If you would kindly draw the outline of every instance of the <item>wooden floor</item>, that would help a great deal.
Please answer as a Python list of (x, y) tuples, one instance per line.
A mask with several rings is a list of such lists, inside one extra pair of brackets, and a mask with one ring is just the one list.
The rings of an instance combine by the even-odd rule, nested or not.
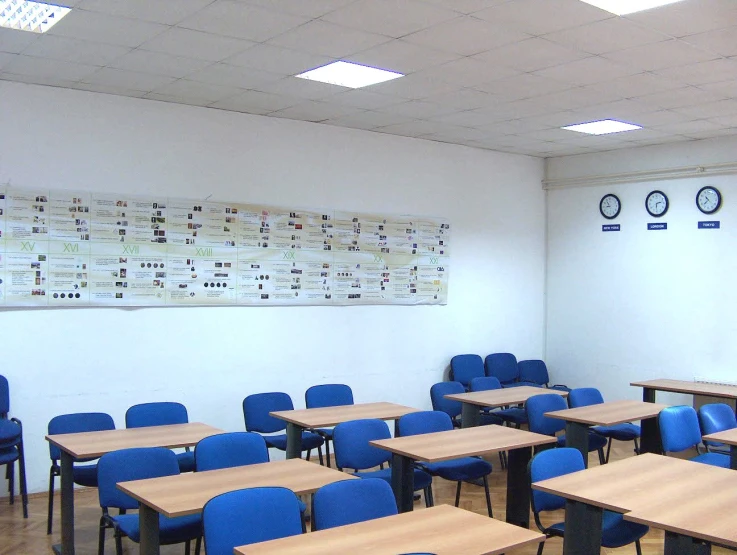
[[(23, 520), (21, 506), (17, 498), (15, 506), (7, 506), (7, 498), (0, 503), (0, 555), (33, 555), (50, 553), (52, 543), (58, 543), (60, 538), (59, 497), (57, 492), (55, 503), (54, 535), (46, 536), (47, 498), (45, 494), (38, 494), (31, 497), (29, 505), (29, 520)], [(100, 513), (96, 489), (77, 490), (75, 500), (77, 555), (92, 555), (97, 553), (97, 527)], [(506, 493), (506, 472), (501, 470), (498, 459), (495, 455), (489, 459), (495, 467), (490, 480), (494, 517), (504, 520)], [(485, 498), (481, 487), (464, 484), (460, 504), (462, 508), (486, 515)], [(642, 542), (643, 555), (663, 555), (663, 533), (652, 529)], [(437, 478), (434, 483), (435, 500), (437, 504), (454, 502), (455, 484)], [(632, 443), (616, 443), (612, 451), (612, 460), (632, 456)], [(544, 555), (562, 555), (562, 540), (556, 538), (546, 541)], [(636, 554), (634, 545), (617, 549), (602, 549), (601, 554)], [(184, 554), (183, 545), (162, 547), (161, 554)], [(138, 553), (138, 545), (124, 539), (124, 554), (129, 555)], [(535, 555), (537, 549), (530, 547), (516, 550), (508, 555)], [(110, 531), (106, 543), (105, 554), (115, 554), (114, 544)], [(714, 548), (712, 554), (717, 555), (734, 553), (725, 549)], [(562, 520), (562, 513), (545, 520), (550, 523)], [(416, 504), (416, 510), (421, 510), (424, 505), (422, 501)], [(598, 464), (596, 457), (591, 456), (591, 465)]]

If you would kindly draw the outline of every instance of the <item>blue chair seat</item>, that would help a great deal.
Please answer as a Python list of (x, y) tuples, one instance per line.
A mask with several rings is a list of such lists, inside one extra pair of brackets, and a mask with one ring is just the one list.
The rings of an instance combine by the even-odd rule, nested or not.
[[(432, 477), (427, 473), (419, 469), (414, 469), (414, 490), (416, 491), (425, 489), (431, 485), (432, 481)], [(387, 468), (375, 471), (359, 472), (353, 473), (353, 475), (362, 478), (376, 478), (384, 480), (391, 485), (391, 468)]]
[(524, 408), (512, 407), (514, 408), (503, 409), (495, 412), (502, 420), (518, 425), (527, 424), (528, 421), (525, 409)]
[[(648, 527), (640, 524), (624, 521), (621, 514), (606, 510), (604, 509), (602, 523), (602, 546), (606, 548), (616, 548), (624, 546), (634, 542), (648, 532)], [(564, 523), (560, 522), (552, 525), (546, 529), (558, 535), (564, 536)]]
[(7, 444), (13, 445), (19, 441), (22, 432), (21, 426), (11, 420), (3, 418), (0, 418), (0, 446)]
[(421, 464), (421, 467), (429, 472), (429, 473), (451, 481), (467, 481), (480, 479), (492, 472), (492, 465), (483, 459), (473, 457), (462, 458), (434, 463)]
[(190, 451), (177, 454), (177, 461), (181, 472), (195, 472), (195, 460), (194, 453)]
[(74, 482), (77, 484), (88, 487), (97, 487), (98, 483), (97, 478), (97, 464), (92, 465), (73, 465), (73, 472)]
[(730, 468), (730, 456), (724, 454), (718, 453), (709, 452), (697, 456), (689, 460), (704, 464), (725, 468)]
[[(168, 518), (159, 514), (160, 542), (163, 545), (181, 543), (200, 534), (202, 525), (201, 516), (199, 514), (174, 518)], [(139, 514), (126, 514), (113, 517), (122, 532), (132, 540), (139, 544), (140, 540)]]
[(571, 392), (572, 390), (571, 388), (564, 385), (553, 385), (548, 388), (548, 389), (560, 391)]
[(616, 440), (623, 441), (631, 441), (641, 436), (641, 428), (637, 425), (629, 423), (623, 423), (618, 425), (608, 426), (597, 426), (592, 428), (593, 432), (606, 437), (610, 437)]
[(19, 458), (19, 454), (18, 450), (14, 447), (10, 447), (8, 448), (0, 449), (0, 465), (4, 465), (15, 461)]
[[(324, 441), (322, 437), (316, 433), (310, 432), (302, 432), (302, 451), (320, 447)], [(263, 436), (268, 446), (284, 451), (286, 451), (287, 441), (287, 434), (281, 434), (279, 435), (265, 435)]]
[(507, 383), (503, 383), (502, 386), (503, 388), (520, 387), (525, 386), (542, 387), (538, 384), (535, 384), (523, 382), (511, 382)]

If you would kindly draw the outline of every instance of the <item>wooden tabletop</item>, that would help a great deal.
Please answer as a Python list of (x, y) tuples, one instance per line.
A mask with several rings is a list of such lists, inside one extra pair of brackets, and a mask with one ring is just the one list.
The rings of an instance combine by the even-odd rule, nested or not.
[(629, 385), (633, 386), (653, 389), (663, 391), (711, 396), (737, 399), (737, 386), (703, 383), (683, 380), (663, 379), (654, 379), (645, 381), (633, 382)]
[(523, 403), (531, 396), (543, 394), (555, 394), (566, 397), (569, 392), (564, 391), (528, 386), (521, 386), (492, 390), (482, 391), (459, 394), (454, 394), (446, 395), (445, 398), (452, 400), (475, 405), (493, 407), (512, 405)]
[(685, 497), (706, 496), (723, 487), (728, 487), (737, 492), (737, 472), (731, 470), (671, 457), (652, 454), (644, 454), (535, 483), (532, 488), (621, 513), (648, 506), (655, 499), (677, 503)]
[(656, 417), (667, 405), (630, 400), (622, 400), (569, 409), (547, 412), (545, 416), (557, 419), (591, 425), (609, 426), (632, 421)]
[(557, 442), (556, 438), (510, 427), (494, 425), (477, 427), (381, 440), (370, 441), (371, 445), (424, 462), (436, 462), (469, 456), (475, 456), (499, 450), (510, 450)]
[(497, 555), (525, 545), (536, 544), (544, 540), (542, 534), (447, 505), (440, 505), (434, 507), (354, 524), (266, 542), (238, 547), (233, 551), (239, 555), (334, 555), (395, 555), (399, 553), (428, 552), (440, 555)]
[(343, 422), (362, 419), (373, 419), (390, 420), (397, 419), (406, 414), (420, 411), (417, 409), (387, 402), (378, 402), (330, 407), (270, 412), (271, 416), (293, 423), (306, 428), (312, 428), (336, 425)]
[(187, 447), (195, 445), (203, 438), (217, 434), (224, 433), (224, 431), (202, 423), (189, 423), (183, 424), (122, 429), (67, 434), (47, 435), (46, 440), (70, 454), (75, 458), (97, 458), (108, 452), (127, 448), (148, 447), (165, 447), (170, 448)]
[(299, 495), (312, 493), (324, 485), (343, 480), (358, 479), (349, 474), (300, 459), (290, 459), (278, 461), (202, 472), (187, 473), (171, 476), (118, 483), (118, 488), (132, 497), (168, 517), (175, 517), (199, 513), (207, 501), (220, 494), (239, 489), (255, 487), (285, 487)]
[(714, 433), (703, 436), (703, 439), (708, 440), (714, 441), (730, 445), (737, 445), (737, 428)]

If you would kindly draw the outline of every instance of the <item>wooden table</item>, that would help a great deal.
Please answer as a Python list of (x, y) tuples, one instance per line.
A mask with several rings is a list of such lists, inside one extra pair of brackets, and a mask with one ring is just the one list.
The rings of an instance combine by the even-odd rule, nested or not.
[(333, 426), (345, 422), (362, 419), (396, 420), (403, 416), (420, 410), (388, 402), (378, 402), (330, 407), (270, 412), (270, 416), (287, 421), (287, 441), (286, 458), (301, 458), (302, 446), (302, 432), (308, 429)]
[(497, 407), (521, 404), (527, 401), (529, 397), (542, 394), (556, 394), (567, 398), (569, 392), (538, 387), (526, 386), (515, 387), (459, 394), (444, 395), (446, 399), (462, 402), (462, 428), (471, 427), (479, 425), (480, 418), (479, 407)]
[(577, 449), (582, 453), (585, 465), (588, 466), (589, 439), (589, 429), (593, 426), (610, 426), (630, 422), (634, 420), (642, 420), (641, 446), (641, 453), (660, 453), (659, 431), (656, 418), (665, 405), (628, 400), (623, 400), (569, 409), (548, 412), (544, 415), (551, 418), (564, 420), (566, 424), (566, 445)]
[(737, 469), (737, 428), (709, 434), (702, 437), (705, 440), (715, 441), (729, 445), (730, 445), (730, 469)]
[(681, 380), (665, 379), (655, 379), (645, 381), (633, 382), (629, 385), (643, 388), (643, 401), (648, 402), (655, 402), (655, 391), (661, 391), (718, 397), (730, 400), (733, 407), (737, 401), (737, 386), (704, 383)]
[(421, 510), (281, 539), (238, 547), (234, 551), (236, 555), (344, 555), (348, 553), (356, 555), (394, 555), (413, 552), (429, 552), (439, 555), (495, 555), (505, 553), (520, 547), (545, 541), (543, 535), (447, 505), (442, 505)]
[(400, 512), (412, 511), (414, 483), (413, 461), (430, 462), (439, 462), (464, 457), (481, 455), (494, 451), (509, 451), (507, 481), (506, 522), (529, 528), (530, 496), (527, 475), (527, 466), (532, 454), (532, 447), (557, 442), (554, 437), (534, 433), (513, 428), (495, 425), (485, 426), (395, 438), (384, 440), (370, 441), (372, 445), (392, 452), (392, 484)]
[[(737, 491), (737, 474), (730, 470), (680, 459), (653, 454), (645, 454), (551, 479), (533, 483), (532, 488), (566, 498), (564, 550), (564, 555), (600, 555), (602, 510), (606, 509), (621, 513), (626, 513), (650, 506), (655, 499), (665, 505), (683, 506), (712, 492), (727, 488), (733, 492)], [(698, 552), (683, 550), (679, 555), (685, 555)]]
[(222, 430), (200, 423), (184, 424), (66, 434), (47, 435), (45, 439), (61, 450), (61, 515), (62, 543), (52, 548), (57, 554), (74, 555), (75, 551), (74, 538), (74, 496), (73, 463), (75, 459), (96, 458), (114, 450), (139, 447), (155, 447), (178, 448), (196, 445), (203, 438), (224, 432)]
[(200, 513), (207, 502), (217, 495), (239, 489), (255, 487), (285, 487), (299, 495), (312, 493), (324, 485), (343, 480), (358, 479), (352, 475), (299, 459), (286, 460), (201, 472), (197, 472), (157, 478), (119, 483), (118, 488), (138, 501), (141, 536), (140, 555), (159, 555), (159, 513), (171, 518)]

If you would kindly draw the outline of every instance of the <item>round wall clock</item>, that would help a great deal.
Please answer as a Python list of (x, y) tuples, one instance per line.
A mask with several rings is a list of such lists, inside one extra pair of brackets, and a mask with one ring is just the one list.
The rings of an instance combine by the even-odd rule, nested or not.
[(696, 198), (696, 203), (699, 210), (705, 214), (712, 214), (719, 210), (722, 202), (722, 198), (719, 190), (712, 186), (705, 186), (698, 191)]
[(619, 198), (613, 194), (605, 194), (600, 201), (599, 209), (602, 216), (608, 219), (613, 219), (617, 217), (621, 210), (621, 204)]
[(646, 198), (645, 206), (649, 214), (654, 217), (661, 217), (666, 213), (669, 207), (669, 201), (667, 196), (661, 191), (656, 190), (649, 193)]

